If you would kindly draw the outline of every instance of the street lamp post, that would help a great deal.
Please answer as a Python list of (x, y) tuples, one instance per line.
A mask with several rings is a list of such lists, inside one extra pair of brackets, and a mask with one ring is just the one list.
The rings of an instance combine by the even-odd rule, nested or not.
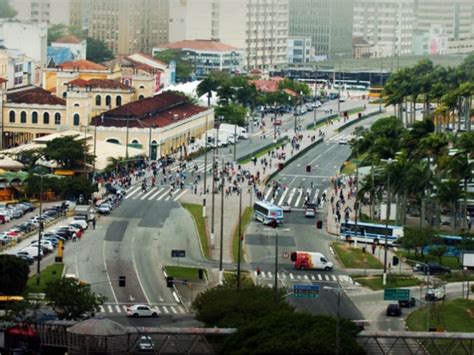
[(214, 247), (215, 239), (214, 231), (215, 221), (215, 181), (216, 163), (217, 165), (216, 159), (216, 155), (214, 151), (213, 153), (212, 166), (212, 182), (211, 186), (212, 199), (211, 220), (211, 243), (212, 247)]
[[(278, 252), (279, 238), (278, 229), (272, 229), (266, 228), (263, 230), (268, 231), (275, 232), (275, 251), (274, 272), (274, 299), (275, 305), (278, 304)], [(280, 230), (286, 232), (291, 230), (287, 228), (286, 228)]]
[(225, 185), (224, 164), (224, 159), (222, 159), (222, 175), (221, 182), (222, 180), (221, 193), (221, 204), (220, 225), (220, 241), (219, 262), (219, 269), (222, 274), (223, 268), (223, 242), (224, 238), (223, 234), (224, 234), (223, 228), (224, 218), (224, 189)]
[(237, 267), (237, 288), (238, 292), (240, 290), (241, 272), (241, 257), (242, 229), (242, 197), (243, 191), (241, 187), (239, 187), (239, 209), (238, 230), (238, 246)]
[(317, 82), (318, 72), (318, 68), (316, 65), (315, 81), (315, 85), (314, 102), (314, 128), (316, 128), (317, 120), (317, 96)]
[[(385, 227), (384, 250), (384, 264), (383, 281), (383, 285), (385, 286), (387, 282), (387, 261), (388, 255), (387, 257), (388, 247), (388, 222), (390, 215), (391, 211), (390, 210), (391, 205), (390, 184), (390, 172), (388, 168), (387, 171), (387, 180), (386, 184), (387, 198), (386, 215), (385, 222)], [(386, 162), (389, 166), (395, 160), (391, 159), (382, 159), (381, 161)]]
[(205, 122), (205, 129), (204, 133), (205, 141), (205, 145), (204, 164), (204, 186), (203, 190), (205, 196), (206, 195), (207, 183), (207, 158), (208, 150), (207, 152), (208, 142), (208, 137), (207, 133), (208, 127), (208, 115), (206, 115)]
[(38, 240), (37, 261), (37, 285), (41, 284), (40, 283), (40, 276), (41, 248), (41, 243), (43, 227), (42, 214), (42, 205), (43, 183), (43, 174), (40, 174), (40, 185), (39, 206), (39, 214), (40, 218), (38, 234)]

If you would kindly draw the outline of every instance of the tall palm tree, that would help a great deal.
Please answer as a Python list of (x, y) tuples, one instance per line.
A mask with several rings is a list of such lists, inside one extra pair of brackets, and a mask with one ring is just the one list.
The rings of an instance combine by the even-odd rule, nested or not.
[(210, 107), (212, 95), (212, 92), (217, 90), (219, 86), (219, 82), (212, 77), (208, 76), (198, 84), (196, 91), (197, 91), (197, 95), (200, 97), (206, 94), (207, 94), (208, 103), (208, 107)]
[(456, 179), (449, 179), (447, 180), (438, 180), (436, 184), (436, 199), (440, 203), (449, 207), (451, 211), (451, 222), (453, 233), (456, 233), (457, 227), (457, 215), (458, 207), (457, 209), (459, 199), (462, 197), (463, 193), (458, 180)]

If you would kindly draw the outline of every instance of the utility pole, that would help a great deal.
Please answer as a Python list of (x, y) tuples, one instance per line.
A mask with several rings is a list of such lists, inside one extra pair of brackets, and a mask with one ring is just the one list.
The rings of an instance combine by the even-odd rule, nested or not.
[(204, 133), (205, 141), (205, 145), (204, 164), (204, 195), (206, 195), (207, 183), (207, 158), (208, 150), (207, 152), (208, 142), (208, 137), (207, 133), (208, 127), (208, 115), (206, 115), (205, 124), (205, 129)]
[(387, 263), (388, 241), (388, 222), (390, 214), (390, 203), (391, 205), (390, 196), (390, 173), (388, 169), (387, 170), (387, 189), (386, 187), (387, 195), (387, 205), (386, 210), (385, 231), (385, 235), (384, 256), (384, 266), (383, 281), (383, 285), (385, 286), (387, 282)]
[(41, 268), (40, 270), (41, 252), (41, 243), (43, 228), (43, 222), (42, 217), (43, 219), (42, 206), (43, 182), (43, 174), (40, 174), (40, 187), (39, 208), (39, 215), (40, 217), (38, 233), (38, 240), (37, 261), (37, 285), (41, 284), (40, 283), (40, 274)]
[(224, 236), (223, 238), (224, 230), (223, 232), (224, 214), (224, 189), (225, 185), (224, 164), (224, 157), (222, 160), (222, 176), (221, 197), (221, 205), (220, 226), (220, 240), (219, 265), (219, 269), (222, 273), (223, 269), (223, 242)]
[(241, 254), (242, 232), (242, 197), (243, 191), (241, 187), (239, 187), (239, 210), (238, 231), (238, 246), (237, 267), (237, 288), (238, 292), (240, 290), (241, 272)]
[(314, 128), (316, 128), (317, 122), (317, 103), (318, 99), (317, 98), (317, 82), (318, 72), (318, 68), (316, 65), (315, 82), (315, 86), (314, 101), (315, 105), (314, 106)]
[(212, 187), (211, 191), (212, 195), (212, 199), (211, 220), (211, 243), (212, 247), (214, 247), (215, 241), (214, 226), (215, 228), (215, 181), (216, 167), (217, 163), (215, 159), (215, 152), (213, 152), (212, 167)]

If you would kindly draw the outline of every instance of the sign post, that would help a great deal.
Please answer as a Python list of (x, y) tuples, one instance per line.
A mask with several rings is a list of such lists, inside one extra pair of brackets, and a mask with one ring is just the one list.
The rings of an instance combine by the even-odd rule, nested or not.
[(385, 289), (384, 294), (384, 300), (393, 300), (398, 301), (409, 300), (410, 298), (410, 289), (399, 289), (394, 288), (390, 289)]
[(171, 250), (171, 256), (172, 258), (176, 258), (178, 259), (177, 261), (179, 267), (179, 262), (180, 258), (182, 258), (186, 257), (186, 251), (184, 250)]

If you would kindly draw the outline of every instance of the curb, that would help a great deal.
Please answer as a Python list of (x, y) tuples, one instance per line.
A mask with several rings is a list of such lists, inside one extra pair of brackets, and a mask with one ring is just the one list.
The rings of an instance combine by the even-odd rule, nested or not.
[[(181, 304), (189, 314), (191, 312), (184, 302), (182, 297), (174, 284), (173, 285), (173, 289), (172, 293), (174, 298), (177, 303), (181, 303)], [(165, 280), (168, 276), (166, 272), (164, 266), (162, 269), (163, 274), (165, 278)]]
[(370, 118), (370, 117), (385, 113), (387, 111), (383, 110), (381, 111), (375, 111), (362, 116), (359, 118), (355, 118), (357, 119), (350, 120), (346, 123), (340, 126), (337, 130), (337, 132), (341, 132), (345, 129), (364, 120), (365, 119)]

